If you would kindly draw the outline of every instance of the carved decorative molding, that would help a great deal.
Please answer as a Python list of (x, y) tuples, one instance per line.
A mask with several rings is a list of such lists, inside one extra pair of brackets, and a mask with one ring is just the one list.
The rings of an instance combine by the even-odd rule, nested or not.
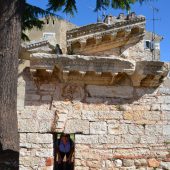
[[(120, 59), (113, 57), (107, 58), (109, 57), (101, 57), (73, 55), (58, 55), (42, 53), (35, 53), (31, 55), (30, 62), (30, 69), (34, 71), (32, 73), (34, 77), (39, 77), (39, 81), (40, 80), (48, 79), (48, 81), (56, 79), (61, 82), (70, 82), (84, 84), (112, 85), (121, 83), (123, 84), (135, 86), (156, 87), (160, 85), (163, 78), (167, 75), (168, 71), (168, 67), (165, 63), (156, 61), (146, 61), (136, 62), (128, 60)], [(49, 76), (51, 77), (44, 77)]]
[(72, 54), (89, 55), (95, 55), (96, 52), (108, 51), (114, 48), (117, 48), (131, 44), (134, 44), (138, 42), (142, 39), (144, 35), (145, 25), (145, 17), (141, 16), (136, 16), (129, 19), (117, 19), (113, 22), (109, 24), (103, 23), (105, 22), (101, 23), (92, 24), (74, 29), (67, 32), (67, 46), (68, 52)]

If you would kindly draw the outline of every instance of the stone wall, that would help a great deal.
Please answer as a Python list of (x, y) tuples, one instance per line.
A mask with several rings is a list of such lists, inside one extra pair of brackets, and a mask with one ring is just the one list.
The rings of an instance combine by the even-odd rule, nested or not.
[(170, 79), (166, 78), (163, 84), (157, 88), (136, 87), (121, 85), (110, 86), (86, 85), (82, 83), (60, 82), (35, 82), (29, 68), (29, 62), (21, 62), (19, 71), (18, 88), (18, 114), (20, 138), (20, 170), (53, 170), (53, 164), (54, 153), (53, 142), (53, 133), (58, 132), (75, 133), (75, 170), (133, 170), (138, 169), (142, 170), (146, 169), (151, 170), (170, 169), (170, 145), (169, 147), (170, 138)]
[[(145, 46), (145, 42), (146, 40), (151, 40), (151, 36), (150, 39), (149, 38), (145, 39), (145, 38), (140, 41), (136, 44), (135, 44), (132, 46), (126, 46), (121, 48), (120, 50), (121, 54), (120, 54), (122, 57), (131, 59), (137, 61), (152, 61), (152, 60), (156, 61), (160, 61), (160, 49), (155, 49), (153, 53), (152, 53), (151, 49), (146, 49)], [(158, 43), (160, 43), (159, 41)]]

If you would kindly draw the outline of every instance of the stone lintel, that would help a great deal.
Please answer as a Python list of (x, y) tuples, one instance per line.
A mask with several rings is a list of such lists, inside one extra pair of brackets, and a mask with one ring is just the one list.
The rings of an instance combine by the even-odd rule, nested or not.
[[(62, 82), (68, 82), (82, 83), (94, 85), (117, 85), (124, 82), (125, 85), (149, 87), (156, 87), (160, 85), (163, 79), (168, 73), (168, 66), (164, 62), (154, 61), (142, 61), (136, 62), (129, 60), (121, 59), (113, 57), (99, 57), (91, 56), (69, 55), (59, 55), (40, 53), (35, 53), (31, 55), (30, 65), (30, 69), (33, 70), (33, 76), (40, 76), (38, 80), (41, 80), (41, 76), (44, 78), (49, 75), (48, 80), (52, 79), (52, 80), (56, 79)], [(38, 70), (42, 74), (37, 74)], [(39, 70), (45, 70), (48, 74), (43, 71)], [(42, 75), (44, 72), (45, 76)], [(126, 79), (126, 81), (123, 80)]]

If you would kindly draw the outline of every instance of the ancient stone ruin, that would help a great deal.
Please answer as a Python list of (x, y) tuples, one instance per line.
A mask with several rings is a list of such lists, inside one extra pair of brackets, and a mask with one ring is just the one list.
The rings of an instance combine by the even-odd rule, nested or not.
[[(62, 133), (72, 134), (75, 138), (74, 167), (75, 170), (164, 170), (170, 170), (170, 79), (168, 76), (168, 64), (160, 61), (160, 48), (159, 44), (162, 38), (156, 34), (152, 42), (152, 34), (145, 30), (145, 16), (136, 16), (134, 12), (126, 16), (121, 14), (117, 17), (107, 16), (103, 22), (80, 27), (72, 26), (71, 30), (66, 21), (61, 28), (65, 28), (63, 33), (59, 35), (55, 33), (55, 29), (49, 33), (46, 25), (46, 37), (26, 43), (22, 44), (18, 77), (18, 116), (20, 139), (20, 170), (51, 170), (56, 169), (56, 161), (55, 145), (56, 135)], [(59, 54), (57, 48), (60, 47), (63, 54)], [(53, 37), (53, 44), (47, 37)], [(59, 45), (55, 47), (54, 42)], [(56, 41), (61, 40), (62, 44)]]

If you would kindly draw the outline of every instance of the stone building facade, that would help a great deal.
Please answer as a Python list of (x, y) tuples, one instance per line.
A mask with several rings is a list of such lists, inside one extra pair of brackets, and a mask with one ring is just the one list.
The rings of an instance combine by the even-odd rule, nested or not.
[(152, 33), (145, 30), (145, 17), (141, 15), (136, 17), (136, 13), (132, 13), (128, 17), (121, 13), (118, 17), (115, 17), (110, 15), (105, 18), (103, 22), (88, 25), (67, 31), (67, 40), (68, 52), (72, 54), (90, 55), (101, 56), (99, 55), (112, 56), (118, 56), (122, 58), (126, 58), (131, 59), (136, 61), (151, 60), (160, 61), (160, 43), (163, 37)]
[(42, 30), (41, 30), (34, 28), (25, 32), (26, 34), (29, 38), (31, 42), (31, 43), (36, 42), (42, 41), (49, 40), (52, 45), (59, 44), (64, 54), (65, 52), (66, 54), (66, 32), (71, 29), (76, 28), (77, 26), (67, 21), (60, 18), (53, 17), (50, 17), (42, 19), (44, 21), (44, 25)]
[[(153, 61), (143, 53), (143, 58), (139, 59), (139, 51), (134, 51), (133, 56), (129, 48), (135, 48), (143, 40), (145, 28), (145, 18), (140, 16), (135, 16), (134, 18), (132, 14), (116, 25), (105, 24), (101, 23), (89, 25), (94, 28), (89, 29), (89, 26), (77, 28), (67, 32), (67, 44), (68, 50), (72, 55), (65, 54), (61, 55), (56, 55), (52, 46), (47, 42), (35, 43), (30, 46), (25, 46), (24, 50), (26, 54), (22, 53), (20, 61), (18, 80), (18, 116), (20, 139), (20, 170), (53, 170), (55, 157), (55, 134), (62, 132), (75, 135), (74, 170), (81, 170), (165, 170), (170, 169), (170, 84), (170, 80), (167, 76), (168, 72), (168, 64), (158, 61)], [(117, 48), (122, 48), (126, 46), (126, 53), (117, 53)], [(113, 31), (116, 35), (113, 39)]]

